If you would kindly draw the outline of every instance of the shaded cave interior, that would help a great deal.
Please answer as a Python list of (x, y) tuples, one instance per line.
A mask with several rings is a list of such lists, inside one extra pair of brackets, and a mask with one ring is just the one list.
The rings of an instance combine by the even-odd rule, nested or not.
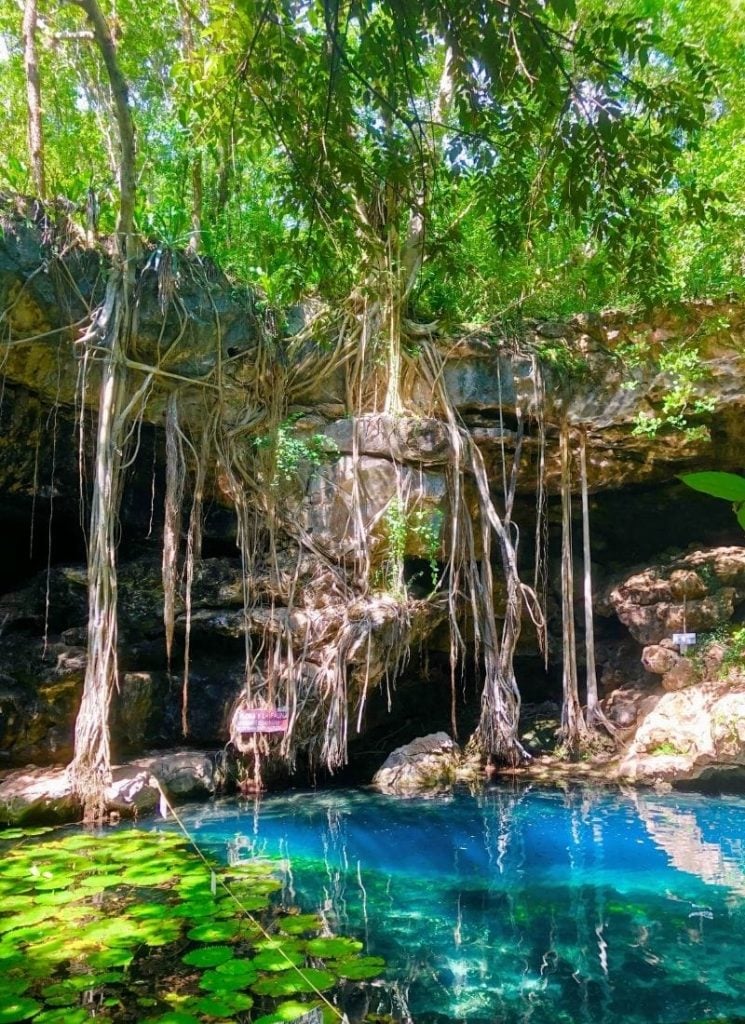
[[(71, 727), (78, 696), (86, 614), (84, 578), (86, 509), (81, 506), (76, 427), (69, 413), (45, 407), (23, 389), (6, 385), (0, 424), (0, 510), (4, 531), (4, 556), (0, 561), (0, 686), (3, 692), (1, 724), (3, 733), (11, 733), (22, 709), (39, 701), (37, 671), (46, 664), (46, 687), (61, 690), (50, 698), (59, 715), (54, 734), (9, 746), (0, 735), (1, 766), (21, 763), (36, 749), (34, 761), (64, 759), (71, 750)], [(183, 634), (177, 634), (171, 668), (167, 665), (157, 592), (144, 592), (158, 576), (162, 544), (164, 476), (162, 431), (143, 423), (137, 458), (129, 469), (120, 518), (119, 556), (126, 604), (134, 605), (123, 617), (120, 635), (122, 690), (115, 702), (112, 726), (115, 757), (185, 743), (216, 749), (224, 744), (222, 709), (240, 689), (244, 657), (244, 639), (195, 629), (191, 637), (190, 734), (186, 742), (180, 732), (180, 660), (183, 655)], [(634, 568), (694, 548), (741, 543), (741, 533), (728, 505), (693, 492), (676, 480), (597, 492), (590, 496), (594, 590)], [(349, 764), (331, 777), (321, 771), (312, 781), (366, 782), (392, 749), (431, 731), (451, 731), (451, 677), (446, 631), (438, 630), (424, 645), (414, 646), (400, 677), (369, 692), (362, 733), (350, 729)], [(549, 646), (547, 666), (530, 629), (524, 629), (514, 663), (525, 710), (561, 700), (561, 634), (560, 581), (561, 511), (559, 497), (550, 496), (547, 507), (549, 553), (547, 578)], [(233, 510), (215, 501), (205, 504), (203, 558), (238, 564)], [(465, 741), (476, 725), (480, 704), (479, 668), (471, 657), (458, 667), (456, 686), (458, 738)], [(521, 529), (521, 572), (530, 579), (536, 501), (533, 496), (518, 497), (514, 516)], [(575, 619), (582, 651), (581, 514), (578, 495), (573, 497), (573, 538), (576, 563)], [(595, 616), (597, 648), (633, 643), (627, 630), (616, 617)], [(425, 558), (405, 558), (406, 584), (413, 596), (426, 596), (429, 566)], [(293, 781), (309, 782), (308, 768), (300, 756)], [(153, 570), (147, 581), (136, 577), (143, 563)]]

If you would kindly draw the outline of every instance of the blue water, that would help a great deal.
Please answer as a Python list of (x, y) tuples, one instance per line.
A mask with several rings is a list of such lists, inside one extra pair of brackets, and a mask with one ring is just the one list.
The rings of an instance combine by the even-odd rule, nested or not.
[(320, 911), (333, 931), (363, 938), (367, 953), (386, 957), (400, 1015), (410, 1014), (416, 1024), (455, 1021), (514, 1024), (635, 1024), (672, 1024), (745, 1015), (745, 799), (670, 795), (491, 789), (477, 796), (463, 795), (426, 800), (383, 797), (363, 790), (267, 796), (257, 808), (228, 801), (189, 811), (185, 818), (199, 841), (227, 860), (255, 856), (278, 858), (286, 903)]

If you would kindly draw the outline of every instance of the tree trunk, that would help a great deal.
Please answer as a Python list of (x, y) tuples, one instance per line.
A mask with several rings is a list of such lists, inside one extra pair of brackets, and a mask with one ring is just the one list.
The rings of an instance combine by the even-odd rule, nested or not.
[(599, 710), (594, 638), (593, 593), (592, 582), (589, 507), (586, 458), (586, 432), (583, 428), (580, 434), (580, 466), (582, 513), (583, 540), (584, 612), (586, 664), (586, 704), (588, 725), (592, 726), (596, 721)]
[(135, 198), (135, 143), (126, 82), (119, 70), (114, 43), (97, 0), (76, 0), (88, 17), (109, 78), (113, 96), (120, 147), (120, 206), (117, 230), (117, 251), (107, 285), (105, 300), (86, 339), (106, 350), (100, 393), (94, 480), (88, 548), (88, 656), (81, 706), (76, 723), (74, 757), (70, 767), (73, 788), (82, 804), (85, 821), (100, 821), (106, 812), (106, 789), (111, 780), (111, 759), (108, 714), (114, 687), (118, 685), (117, 639), (117, 584), (116, 541), (125, 432), (127, 376), (126, 352), (131, 332), (135, 250), (133, 230)]
[(582, 516), (583, 524), (584, 604), (586, 673), (586, 717), (588, 729), (595, 731), (603, 730), (613, 738), (616, 734), (616, 729), (603, 712), (599, 704), (594, 637), (593, 591), (592, 582), (589, 506), (586, 457), (586, 431), (583, 427), (580, 436), (580, 461)]
[(563, 671), (562, 684), (563, 693), (561, 731), (563, 742), (570, 753), (576, 753), (586, 738), (586, 726), (579, 697), (576, 655), (576, 642), (573, 601), (574, 589), (571, 513), (571, 478), (568, 424), (564, 421), (561, 427), (560, 443), (561, 467), (562, 535), (561, 570)]
[(192, 194), (191, 230), (189, 236), (188, 251), (193, 254), (197, 254), (201, 250), (202, 228), (203, 194), (203, 178), (201, 153), (197, 151), (193, 155), (191, 168)]
[(37, 17), (37, 0), (25, 0), (22, 30), (23, 34), (28, 116), (28, 148), (30, 165), (34, 188), (37, 196), (43, 200), (46, 195), (42, 120), (41, 115), (41, 92), (36, 43)]

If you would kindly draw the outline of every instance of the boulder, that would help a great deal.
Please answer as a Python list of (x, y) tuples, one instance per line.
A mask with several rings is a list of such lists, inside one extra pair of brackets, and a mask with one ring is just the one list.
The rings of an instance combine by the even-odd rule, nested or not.
[(669, 782), (694, 781), (711, 773), (713, 769), (718, 771), (745, 767), (745, 680), (740, 679), (734, 690), (728, 688), (726, 683), (715, 684), (710, 682), (691, 685), (682, 691), (665, 693), (641, 722), (621, 764), (620, 773), (626, 780), (638, 782)]
[[(173, 803), (214, 794), (218, 781), (214, 759), (201, 751), (182, 750), (153, 755), (113, 767), (112, 782), (107, 791), (107, 808), (126, 818), (153, 811), (159, 805), (160, 793), (156, 780)], [(80, 805), (72, 790), (67, 769), (62, 767), (41, 768), (29, 767), (4, 773), (0, 779), (0, 823), (23, 825), (33, 823), (59, 823), (78, 820), (81, 812)]]
[(682, 689), (698, 681), (699, 675), (696, 665), (691, 659), (678, 653), (670, 640), (664, 640), (662, 644), (646, 646), (642, 653), (642, 663), (649, 672), (662, 676), (662, 689), (670, 692)]
[[(649, 646), (658, 646), (676, 632), (699, 632), (712, 630), (732, 619), (736, 608), (745, 602), (745, 547), (732, 546), (695, 551), (666, 563), (647, 567), (610, 584), (598, 600), (598, 613), (607, 615), (615, 613), (637, 642)], [(659, 661), (662, 655), (652, 653), (648, 656)], [(657, 671), (648, 665), (648, 671)]]
[(441, 789), (452, 785), (460, 758), (460, 748), (445, 732), (438, 732), (417, 739), (393, 751), (373, 777), (373, 785), (386, 794), (411, 795)]

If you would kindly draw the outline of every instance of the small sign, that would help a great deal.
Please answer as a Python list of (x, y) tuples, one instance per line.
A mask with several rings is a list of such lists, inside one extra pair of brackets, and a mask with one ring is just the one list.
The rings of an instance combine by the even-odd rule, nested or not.
[(697, 633), (677, 633), (672, 635), (672, 642), (677, 645), (684, 645), (688, 646), (696, 644), (697, 640)]
[(288, 723), (288, 708), (282, 708), (270, 709), (266, 708), (255, 708), (251, 709), (242, 709), (236, 714), (234, 722), (234, 731), (241, 734), (250, 733), (282, 733), (287, 731)]

